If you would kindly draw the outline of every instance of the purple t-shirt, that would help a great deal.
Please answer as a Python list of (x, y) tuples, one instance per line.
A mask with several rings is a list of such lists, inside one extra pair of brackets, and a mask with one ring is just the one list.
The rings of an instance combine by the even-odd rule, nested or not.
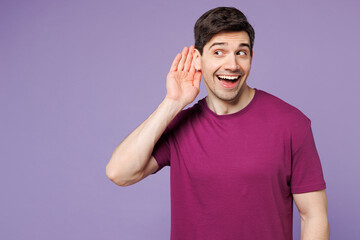
[(262, 90), (254, 88), (256, 93), (250, 103), (243, 109), (235, 113), (224, 115), (218, 115), (209, 109), (204, 98), (193, 106), (180, 112), (169, 125), (155, 146), (153, 154), (159, 165), (158, 171), (166, 165), (170, 166), (171, 196), (171, 240), (232, 240), (236, 239), (247, 240), (261, 239), (272, 240), (292, 240), (293, 201), (292, 193), (301, 193), (325, 189), (326, 185), (323, 175), (320, 160), (317, 152), (311, 127), (311, 121), (301, 111), (282, 100)]

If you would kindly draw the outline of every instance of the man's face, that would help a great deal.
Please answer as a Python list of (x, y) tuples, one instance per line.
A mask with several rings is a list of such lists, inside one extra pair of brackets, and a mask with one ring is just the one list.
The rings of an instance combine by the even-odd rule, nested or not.
[(217, 34), (204, 46), (202, 57), (196, 49), (195, 66), (197, 69), (201, 69), (203, 78), (208, 92), (209, 98), (214, 99), (218, 99), (229, 102), (236, 102), (239, 98), (243, 90), (247, 85), (246, 80), (250, 72), (252, 59), (252, 55), (250, 53), (250, 42), (248, 34), (244, 31), (239, 32), (221, 33)]

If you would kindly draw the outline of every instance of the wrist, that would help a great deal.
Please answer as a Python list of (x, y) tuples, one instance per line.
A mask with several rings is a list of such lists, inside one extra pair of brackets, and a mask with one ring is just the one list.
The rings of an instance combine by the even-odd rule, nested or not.
[(162, 102), (161, 105), (162, 105), (166, 108), (169, 113), (172, 113), (172, 115), (175, 115), (181, 111), (181, 110), (188, 104), (184, 102), (179, 100), (175, 100), (167, 97), (165, 97)]

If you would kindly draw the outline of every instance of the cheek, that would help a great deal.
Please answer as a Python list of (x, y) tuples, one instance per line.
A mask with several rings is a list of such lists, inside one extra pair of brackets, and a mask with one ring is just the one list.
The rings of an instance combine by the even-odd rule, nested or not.
[(207, 73), (208, 75), (212, 75), (217, 71), (218, 71), (221, 66), (221, 65), (217, 63), (212, 61), (213, 62), (204, 62), (202, 63), (202, 67), (203, 71)]
[(241, 62), (241, 67), (245, 72), (249, 72), (251, 68), (251, 64), (250, 60), (242, 63)]

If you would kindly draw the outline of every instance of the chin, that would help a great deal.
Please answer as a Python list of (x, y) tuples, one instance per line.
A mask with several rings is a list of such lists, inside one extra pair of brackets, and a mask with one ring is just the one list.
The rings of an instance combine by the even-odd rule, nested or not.
[(243, 92), (244, 85), (241, 85), (240, 88), (236, 89), (235, 91), (229, 92), (221, 92), (214, 95), (219, 99), (223, 100), (224, 101), (233, 102), (239, 100), (242, 92)]
[(221, 94), (215, 94), (215, 96), (219, 99), (223, 101), (230, 102), (237, 102), (238, 99), (239, 101), (240, 96), (239, 91), (235, 93)]

